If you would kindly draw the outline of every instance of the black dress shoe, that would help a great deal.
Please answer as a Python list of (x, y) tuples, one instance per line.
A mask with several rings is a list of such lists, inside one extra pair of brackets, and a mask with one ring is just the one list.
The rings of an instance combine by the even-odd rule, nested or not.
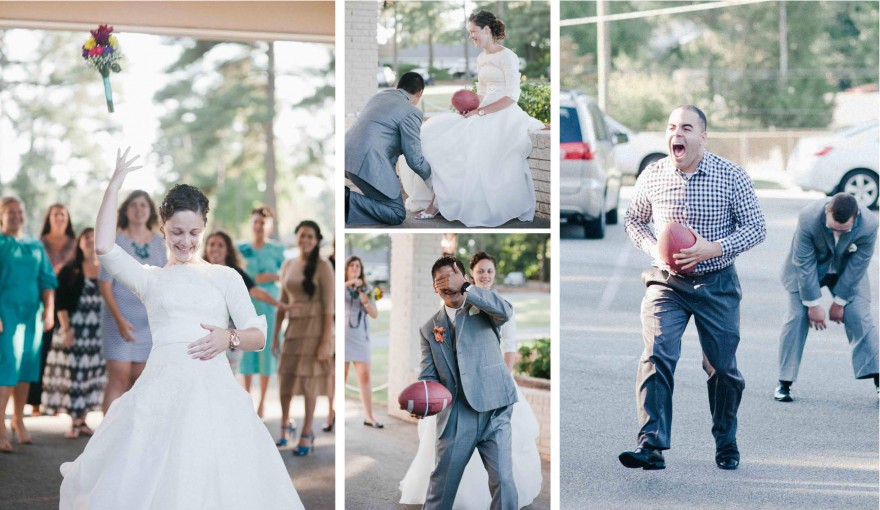
[(625, 451), (619, 455), (619, 460), (624, 467), (631, 468), (641, 468), (645, 470), (654, 470), (665, 469), (665, 461), (661, 451), (651, 448), (640, 446), (632, 451)]
[(794, 400), (789, 386), (782, 385), (780, 384), (776, 389), (774, 395), (775, 400), (782, 402), (791, 402)]
[(740, 461), (740, 456), (736, 442), (729, 446), (716, 451), (716, 464), (720, 469), (729, 470), (734, 470), (738, 468)]

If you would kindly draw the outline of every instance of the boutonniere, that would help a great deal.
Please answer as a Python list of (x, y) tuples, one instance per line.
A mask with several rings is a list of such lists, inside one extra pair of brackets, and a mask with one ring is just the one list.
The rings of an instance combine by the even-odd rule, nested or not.
[(435, 326), (433, 329), (433, 333), (435, 341), (440, 343), (444, 342), (446, 329), (441, 326)]
[(480, 311), (477, 307), (473, 306), (469, 309), (469, 315), (472, 316), (477, 314), (481, 312)]
[(847, 250), (850, 253), (855, 253), (858, 249), (857, 245), (854, 242), (852, 245), (851, 243)]

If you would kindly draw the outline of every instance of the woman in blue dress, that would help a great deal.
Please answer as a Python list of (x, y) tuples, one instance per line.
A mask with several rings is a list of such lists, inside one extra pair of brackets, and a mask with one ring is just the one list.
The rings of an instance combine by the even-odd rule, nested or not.
[[(252, 241), (239, 244), (238, 249), (246, 263), (245, 270), (258, 286), (267, 292), (276, 300), (279, 296), (279, 272), (284, 259), (284, 246), (269, 238), (272, 232), (275, 214), (270, 207), (262, 206), (252, 209), (250, 221), (252, 237)], [(244, 377), (245, 390), (250, 392), (253, 376), (260, 375), (260, 395), (257, 407), (257, 416), (263, 416), (265, 398), (270, 378), (277, 370), (277, 361), (269, 349), (257, 352), (245, 352), (240, 363), (240, 372)], [(268, 338), (273, 338), (275, 325), (274, 320), (276, 310), (271, 304), (252, 299), (257, 315), (263, 315), (267, 318)]]
[[(57, 286), (57, 281), (48, 256), (40, 240), (23, 237), (24, 211), (22, 201), (13, 197), (2, 197), (0, 201), (0, 410), (5, 410), (11, 394), (15, 403), (11, 426), (13, 433), (18, 435), (18, 441), (23, 444), (31, 444), (31, 439), (24, 425), (24, 410), (30, 383), (39, 380), (42, 336), (44, 331), (54, 328), (54, 290)], [(12, 446), (7, 436), (5, 420), (0, 420), (0, 452), (12, 452)]]
[[(140, 299), (102, 267), (99, 274), (99, 287), (104, 303), (101, 322), (102, 352), (106, 362), (107, 382), (104, 395), (103, 410), (105, 414), (113, 401), (130, 389), (143, 371), (152, 346), (152, 339), (146, 309)], [(117, 211), (117, 230), (115, 243), (142, 265), (163, 267), (168, 261), (163, 238), (153, 230), (158, 226), (159, 218), (155, 204), (145, 191), (137, 190), (129, 194)]]

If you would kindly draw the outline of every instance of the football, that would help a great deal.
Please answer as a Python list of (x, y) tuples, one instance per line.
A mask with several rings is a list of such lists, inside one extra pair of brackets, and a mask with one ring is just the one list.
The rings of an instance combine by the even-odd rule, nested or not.
[(478, 108), (480, 103), (480, 100), (477, 94), (467, 89), (461, 89), (453, 94), (451, 101), (452, 106), (459, 112), (469, 112)]
[(658, 248), (661, 260), (674, 270), (679, 273), (687, 274), (693, 270), (695, 266), (683, 271), (681, 267), (673, 256), (682, 249), (691, 247), (696, 243), (696, 239), (692, 232), (686, 227), (680, 223), (676, 222), (670, 222), (666, 226), (658, 238)]
[(400, 394), (398, 398), (400, 409), (416, 415), (426, 417), (434, 415), (444, 410), (452, 404), (452, 396), (445, 386), (437, 382), (431, 381), (419, 381), (405, 388)]

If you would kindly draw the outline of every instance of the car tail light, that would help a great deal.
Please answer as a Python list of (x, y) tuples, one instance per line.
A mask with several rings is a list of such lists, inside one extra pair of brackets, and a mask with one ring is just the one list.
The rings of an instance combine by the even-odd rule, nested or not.
[(586, 142), (569, 142), (560, 144), (561, 156), (562, 160), (592, 160), (595, 156)]
[(828, 154), (828, 153), (834, 148), (830, 146), (826, 146), (812, 154), (815, 156), (823, 156)]

